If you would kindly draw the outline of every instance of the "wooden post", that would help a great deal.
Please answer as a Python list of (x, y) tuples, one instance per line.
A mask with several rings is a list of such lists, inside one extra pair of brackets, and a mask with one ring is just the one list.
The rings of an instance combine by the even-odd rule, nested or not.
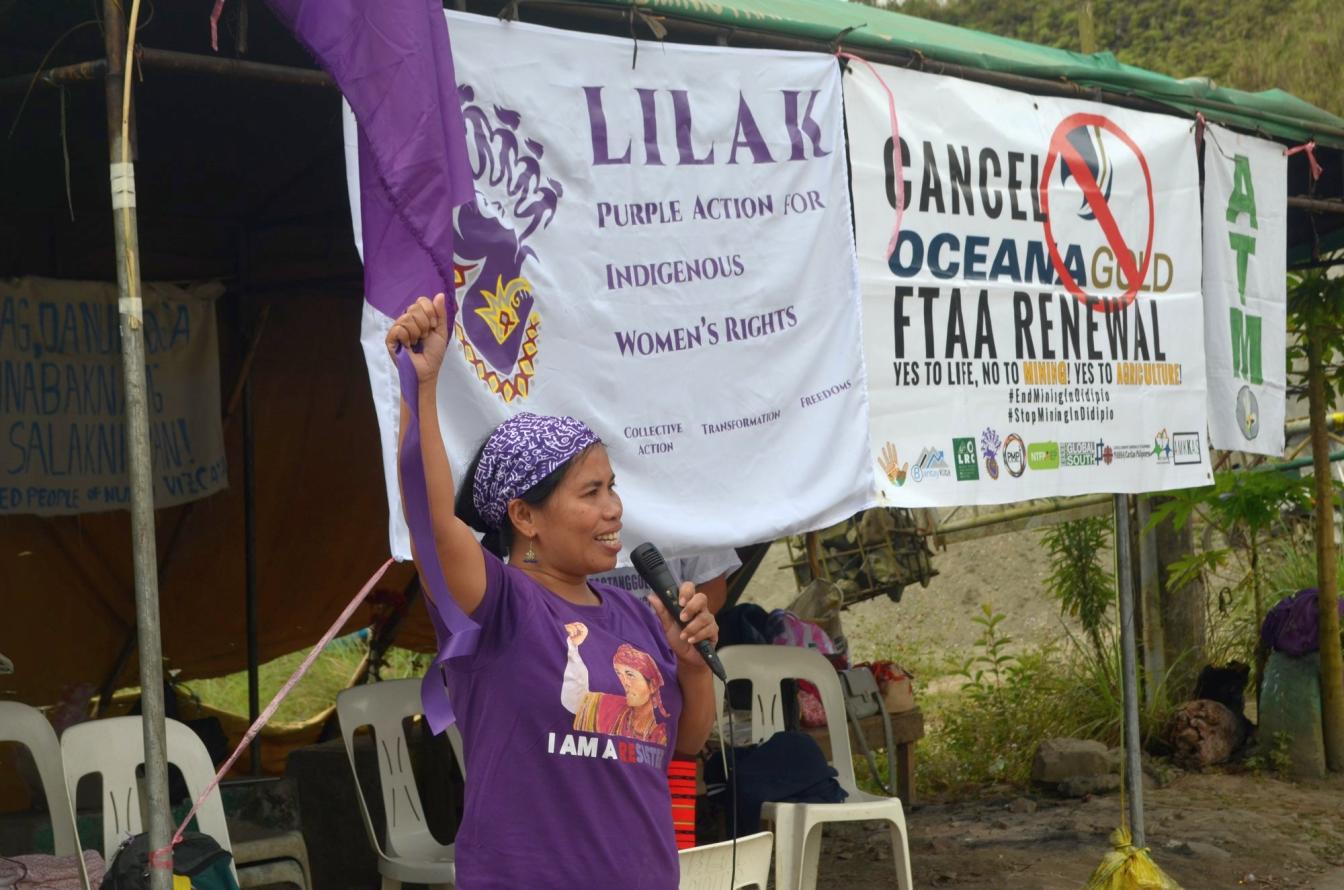
[(1307, 330), (1308, 350), (1308, 392), (1315, 488), (1316, 540), (1321, 695), (1322, 699), (1322, 717), (1327, 765), (1332, 771), (1344, 771), (1344, 657), (1340, 644), (1340, 626), (1337, 608), (1338, 587), (1334, 511), (1334, 484), (1329, 458), (1329, 443), (1326, 426), (1325, 371), (1322, 360), (1323, 333), (1317, 325), (1310, 325)]

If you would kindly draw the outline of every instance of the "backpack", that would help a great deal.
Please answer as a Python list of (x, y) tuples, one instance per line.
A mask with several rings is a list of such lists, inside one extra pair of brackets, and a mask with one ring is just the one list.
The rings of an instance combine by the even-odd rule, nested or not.
[[(231, 854), (220, 847), (212, 837), (196, 832), (185, 832), (181, 841), (173, 850), (173, 890), (240, 890), (230, 865)], [(121, 844), (108, 868), (99, 890), (146, 890), (149, 886), (149, 854), (147, 833), (142, 833)]]

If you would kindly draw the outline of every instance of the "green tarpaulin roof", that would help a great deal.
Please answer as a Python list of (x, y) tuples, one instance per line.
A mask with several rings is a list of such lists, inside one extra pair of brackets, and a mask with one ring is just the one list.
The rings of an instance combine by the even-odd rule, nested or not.
[[(1344, 149), (1344, 120), (1278, 89), (1254, 93), (1219, 87), (1199, 78), (1182, 80), (1121, 63), (1110, 53), (1083, 54), (1002, 37), (840, 0), (633, 0), (633, 6), (643, 12), (743, 31), (762, 32), (830, 44), (847, 29), (855, 28), (842, 38), (845, 48), (862, 56), (864, 48), (915, 54), (935, 61), (988, 71), (1052, 81), (1062, 81), (1155, 101), (1189, 113), (1201, 110), (1208, 119), (1292, 142), (1316, 138), (1317, 142)], [(593, 4), (628, 8), (632, 0), (586, 0)]]

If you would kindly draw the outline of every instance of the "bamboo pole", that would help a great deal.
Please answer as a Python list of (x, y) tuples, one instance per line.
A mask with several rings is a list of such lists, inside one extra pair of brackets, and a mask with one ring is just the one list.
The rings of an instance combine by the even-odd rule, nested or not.
[(1325, 370), (1322, 356), (1324, 335), (1318, 325), (1308, 327), (1308, 390), (1310, 414), (1313, 420), (1311, 436), (1314, 467), (1320, 668), (1323, 730), (1327, 765), (1332, 771), (1344, 771), (1344, 655), (1341, 651), (1337, 601), (1338, 589), (1334, 510), (1335, 504), (1334, 480), (1331, 472), (1326, 420)]
[[(144, 820), (150, 852), (162, 849), (169, 844), (171, 829), (169, 804), (161, 630), (160, 626), (154, 508), (154, 483), (151, 451), (135, 195), (135, 178), (130, 149), (130, 71), (126, 57), (128, 27), (120, 0), (104, 0), (103, 13), (107, 59), (106, 95), (110, 161), (110, 175), (118, 291), (131, 509), (130, 513), (142, 710), (146, 805)], [(173, 878), (171, 868), (150, 867), (150, 890), (171, 890)], [(138, 2), (132, 7), (130, 30), (135, 28)]]

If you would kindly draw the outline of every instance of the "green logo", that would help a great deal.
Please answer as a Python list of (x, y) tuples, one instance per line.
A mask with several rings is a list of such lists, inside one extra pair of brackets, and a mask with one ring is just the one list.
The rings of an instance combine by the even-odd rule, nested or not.
[(974, 481), (979, 479), (978, 460), (976, 441), (974, 437), (953, 439), (953, 452), (956, 477), (959, 481)]
[(1060, 450), (1057, 442), (1041, 442), (1029, 444), (1027, 452), (1027, 462), (1029, 467), (1034, 470), (1045, 470), (1058, 469), (1060, 465)]

